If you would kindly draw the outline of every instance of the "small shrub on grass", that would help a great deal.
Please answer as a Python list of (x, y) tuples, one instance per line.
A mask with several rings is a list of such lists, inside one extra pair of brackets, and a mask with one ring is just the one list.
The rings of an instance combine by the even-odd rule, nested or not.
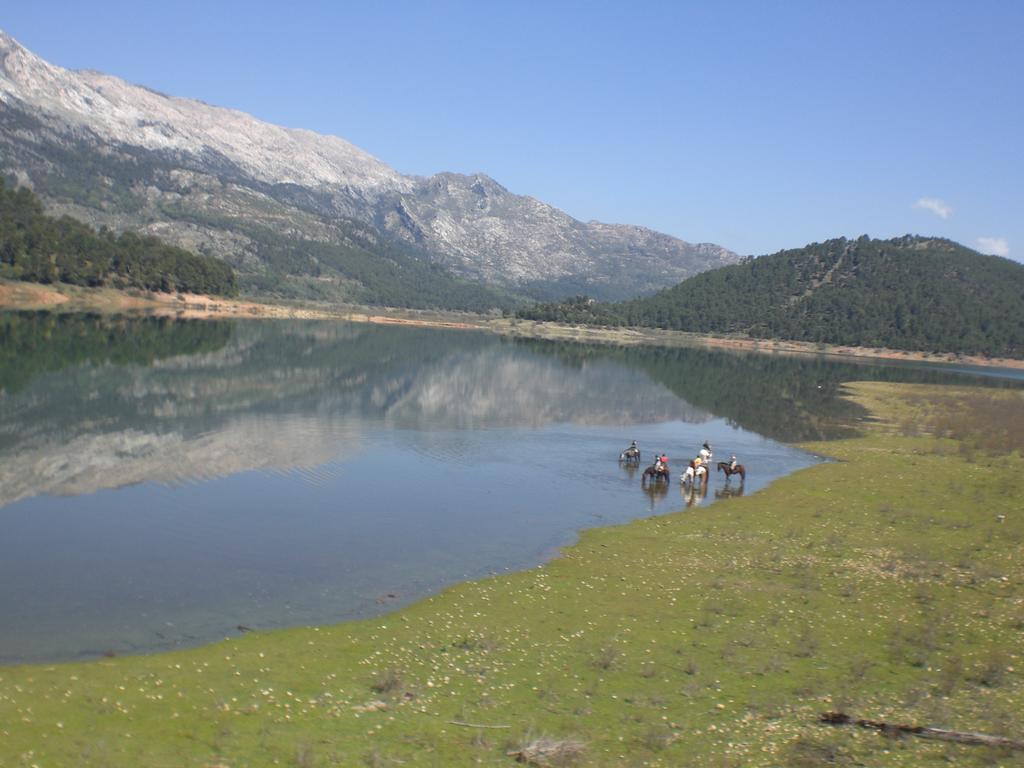
[(397, 758), (391, 758), (381, 752), (379, 747), (374, 746), (371, 750), (364, 754), (362, 760), (364, 765), (370, 768), (392, 768), (404, 764), (404, 761)]
[(478, 731), (473, 734), (470, 740), (470, 744), (474, 747), (480, 749), (490, 749), (492, 745), (490, 740), (485, 733), (481, 731)]
[(294, 762), (295, 768), (312, 768), (315, 764), (315, 755), (312, 745), (305, 743), (299, 743), (296, 747)]
[(727, 611), (725, 605), (718, 601), (707, 601), (704, 605), (704, 610), (709, 613), (718, 616), (726, 615)]
[(663, 750), (675, 741), (676, 737), (672, 730), (664, 726), (655, 726), (646, 732), (641, 740), (642, 745), (648, 750), (652, 752), (658, 752)]
[(1009, 624), (1010, 628), (1019, 631), (1024, 631), (1024, 609), (1019, 609), (1011, 618)]
[(498, 643), (493, 637), (484, 634), (473, 636), (467, 635), (454, 642), (451, 647), (461, 650), (475, 651), (482, 650), (489, 652), (498, 649)]
[(853, 660), (850, 664), (850, 672), (853, 679), (859, 680), (863, 679), (876, 664), (875, 660), (869, 657), (860, 657)]
[(391, 693), (401, 688), (402, 684), (402, 680), (400, 672), (396, 669), (390, 668), (379, 673), (370, 685), (370, 689), (376, 693)]
[(841, 745), (838, 736), (822, 735), (801, 735), (790, 744), (782, 764), (794, 768), (820, 768), (820, 766), (843, 766), (853, 764)]
[(591, 663), (594, 668), (602, 670), (607, 670), (614, 666), (619, 656), (619, 652), (615, 649), (610, 647), (604, 647), (598, 654)]
[(916, 626), (900, 627), (895, 630), (890, 641), (891, 655), (894, 661), (900, 661), (914, 668), (922, 668), (927, 666), (938, 645), (935, 627), (929, 624)]
[(538, 766), (542, 768), (558, 768), (562, 766), (569, 766), (577, 764), (585, 754), (585, 745), (582, 741), (571, 739), (553, 739), (543, 738), (533, 740), (525, 745), (507, 752), (508, 756), (513, 757), (518, 762)]
[(997, 687), (1005, 680), (1008, 662), (1008, 656), (1000, 649), (993, 649), (982, 658), (974, 673), (973, 678), (979, 684), (989, 688)]
[(949, 696), (962, 684), (965, 678), (965, 671), (962, 658), (958, 655), (954, 655), (945, 660), (940, 667), (936, 684), (937, 691), (944, 696)]
[(794, 640), (792, 648), (792, 653), (795, 657), (802, 658), (808, 658), (812, 657), (817, 653), (819, 645), (818, 641), (809, 627), (804, 627)]

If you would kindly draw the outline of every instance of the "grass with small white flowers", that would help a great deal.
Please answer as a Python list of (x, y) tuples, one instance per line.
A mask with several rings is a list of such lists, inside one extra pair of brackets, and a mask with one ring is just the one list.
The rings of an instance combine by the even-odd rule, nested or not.
[(0, 766), (410, 766), (513, 765), (516, 754), (592, 766), (1016, 765), (1024, 756), (983, 747), (889, 739), (872, 732), (819, 726), (818, 713), (840, 709), (856, 716), (1024, 738), (1024, 465), (1021, 435), (1024, 395), (1020, 392), (859, 383), (849, 389), (876, 417), (862, 438), (805, 446), (838, 459), (782, 478), (760, 493), (622, 526), (588, 531), (559, 558), (538, 569), (459, 585), (383, 618), (334, 626), (251, 634), (192, 651), (73, 664), (0, 668)]

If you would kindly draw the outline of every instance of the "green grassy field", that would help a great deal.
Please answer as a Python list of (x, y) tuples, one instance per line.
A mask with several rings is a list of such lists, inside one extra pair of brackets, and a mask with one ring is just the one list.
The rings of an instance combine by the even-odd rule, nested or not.
[(0, 766), (512, 766), (514, 753), (543, 738), (551, 741), (548, 763), (605, 766), (1024, 765), (1024, 752), (883, 736), (874, 732), (817, 725), (818, 713), (839, 709), (859, 717), (1024, 737), (1024, 392), (938, 388), (870, 383), (849, 387), (875, 418), (856, 439), (804, 446), (837, 459), (785, 477), (757, 494), (612, 528), (587, 531), (562, 557), (538, 569), (461, 585), (384, 618), (335, 626), (250, 634), (192, 651), (65, 665), (0, 668)]

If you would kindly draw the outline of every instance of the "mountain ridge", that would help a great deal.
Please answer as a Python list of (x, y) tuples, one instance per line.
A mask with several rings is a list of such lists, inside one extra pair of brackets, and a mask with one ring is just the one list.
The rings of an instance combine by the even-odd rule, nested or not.
[[(351, 278), (327, 264), (311, 271), (278, 273), (260, 254), (260, 243), (244, 230), (257, 223), (285, 236), (350, 246), (344, 228), (360, 228), (366, 241), (379, 240), (463, 278), (541, 297), (568, 295), (582, 288), (609, 300), (650, 293), (706, 268), (737, 261), (737, 255), (715, 244), (693, 244), (641, 227), (580, 221), (536, 198), (515, 194), (485, 174), (438, 173), (432, 176), (405, 176), (341, 138), (269, 124), (245, 113), (155, 91), (103, 73), (67, 70), (45, 62), (0, 30), (0, 144), (4, 158), (0, 171), (34, 187), (51, 206), (100, 226), (148, 228), (179, 245), (223, 257), (240, 271), (243, 286), (274, 281), (308, 287), (315, 281), (340, 298)], [(188, 210), (188, 221), (175, 218), (173, 210)]]

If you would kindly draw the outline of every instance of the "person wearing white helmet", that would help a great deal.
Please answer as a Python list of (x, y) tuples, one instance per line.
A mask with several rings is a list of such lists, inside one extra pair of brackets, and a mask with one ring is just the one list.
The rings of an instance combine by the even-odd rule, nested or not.
[(712, 451), (709, 443), (705, 441), (702, 446), (698, 454), (701, 459), (703, 463), (708, 464), (712, 457)]

